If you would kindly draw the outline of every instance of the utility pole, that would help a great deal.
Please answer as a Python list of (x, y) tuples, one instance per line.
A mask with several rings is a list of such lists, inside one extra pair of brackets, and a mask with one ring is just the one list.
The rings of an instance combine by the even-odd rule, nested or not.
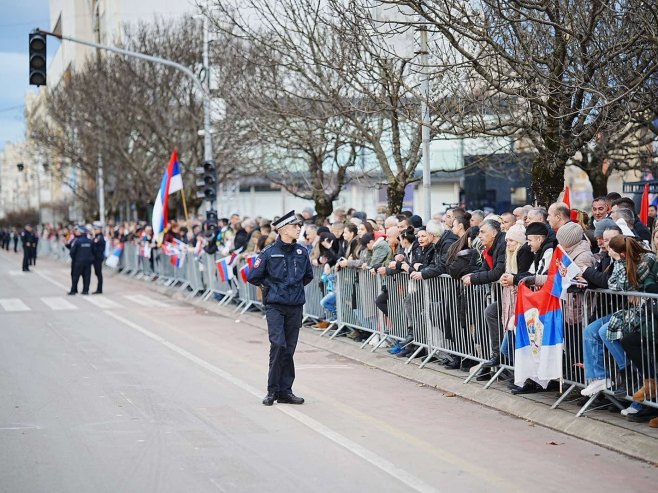
[(421, 46), (420, 50), (423, 79), (422, 77), (422, 89), (423, 95), (421, 104), (422, 122), (422, 149), (423, 171), (423, 192), (424, 216), (427, 223), (431, 218), (431, 184), (430, 161), (430, 122), (429, 107), (428, 103), (429, 99), (429, 71), (428, 48), (428, 35), (426, 26), (421, 26), (420, 31), (420, 36)]
[[(102, 146), (100, 142), (103, 136), (99, 135), (98, 155), (97, 176), (97, 191), (99, 208), (99, 212), (101, 227), (105, 227), (105, 219), (106, 215), (105, 206), (104, 175), (102, 151)], [(99, 45), (101, 40), (101, 33), (99, 9), (98, 0), (96, 0), (94, 6), (96, 41)], [(100, 67), (101, 61), (101, 50), (98, 46), (96, 49), (96, 61), (98, 66)]]

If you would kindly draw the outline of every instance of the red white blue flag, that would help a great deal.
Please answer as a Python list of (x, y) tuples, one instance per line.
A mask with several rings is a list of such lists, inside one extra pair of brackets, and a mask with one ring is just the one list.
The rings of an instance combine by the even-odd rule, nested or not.
[(518, 288), (516, 308), (516, 327), (514, 373), (514, 382), (521, 387), (528, 378), (546, 388), (550, 380), (562, 378), (562, 362), (564, 342), (564, 325), (560, 297), (572, 281), (565, 278), (574, 269), (569, 265), (575, 265), (560, 246), (554, 252), (548, 274), (548, 280), (539, 291), (534, 292), (522, 282)]
[(171, 156), (167, 167), (163, 175), (158, 193), (154, 204), (152, 216), (152, 225), (154, 236), (161, 243), (161, 236), (168, 223), (168, 196), (182, 189), (183, 184), (177, 152), (175, 149)]
[(216, 261), (217, 268), (219, 276), (222, 282), (226, 282), (233, 278), (233, 272), (230, 257), (224, 257)]

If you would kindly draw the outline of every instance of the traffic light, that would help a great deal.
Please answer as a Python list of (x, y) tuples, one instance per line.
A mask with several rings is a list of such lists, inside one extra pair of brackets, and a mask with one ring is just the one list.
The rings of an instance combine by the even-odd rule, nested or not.
[(46, 36), (36, 31), (34, 31), (29, 34), (29, 85), (41, 86), (46, 85), (46, 68), (47, 64), (46, 55)]
[(216, 198), (217, 172), (215, 160), (205, 161), (202, 167), (197, 167), (197, 173), (200, 177), (196, 182), (197, 188), (198, 186), (197, 197), (213, 202)]

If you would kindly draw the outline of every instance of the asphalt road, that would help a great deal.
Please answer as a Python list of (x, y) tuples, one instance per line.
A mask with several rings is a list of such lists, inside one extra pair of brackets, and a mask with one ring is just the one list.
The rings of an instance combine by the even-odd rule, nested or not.
[(65, 296), (70, 282), (66, 266), (41, 258), (31, 274), (21, 273), (19, 255), (0, 252), (0, 492), (213, 492), (217, 491), (384, 492), (435, 491), (445, 492), (516, 491), (654, 491), (658, 480), (658, 468), (530, 423), (302, 344), (297, 348), (297, 393), (308, 400), (303, 406), (262, 406), (267, 370), (267, 336), (263, 330), (163, 296), (144, 283), (107, 275), (104, 296)]

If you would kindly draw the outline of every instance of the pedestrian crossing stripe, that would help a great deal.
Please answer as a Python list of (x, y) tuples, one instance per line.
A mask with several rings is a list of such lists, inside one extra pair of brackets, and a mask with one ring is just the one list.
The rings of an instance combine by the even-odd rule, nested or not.
[(9, 298), (5, 299), (0, 299), (0, 305), (5, 311), (10, 312), (15, 312), (30, 311), (30, 309), (24, 302), (17, 298)]
[(116, 302), (108, 298), (104, 297), (98, 297), (89, 295), (87, 296), (83, 296), (82, 299), (98, 307), (103, 309), (116, 308), (122, 307)]
[(66, 299), (62, 297), (45, 297), (40, 300), (53, 310), (77, 310), (78, 308), (77, 306), (70, 302)]
[(170, 307), (167, 303), (162, 302), (145, 295), (125, 295), (124, 298), (132, 301), (142, 306), (149, 307)]

